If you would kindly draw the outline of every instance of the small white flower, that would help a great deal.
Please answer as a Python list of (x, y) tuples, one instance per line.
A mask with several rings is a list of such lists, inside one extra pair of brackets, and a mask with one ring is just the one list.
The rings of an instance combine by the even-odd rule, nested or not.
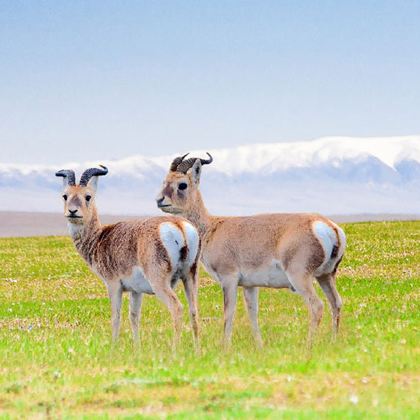
[(351, 394), (349, 397), (349, 401), (353, 404), (355, 405), (358, 404), (359, 400), (358, 396), (354, 394)]

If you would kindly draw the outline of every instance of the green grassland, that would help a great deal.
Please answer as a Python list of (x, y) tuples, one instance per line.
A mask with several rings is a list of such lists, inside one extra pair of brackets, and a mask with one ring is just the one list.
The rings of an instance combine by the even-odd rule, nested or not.
[[(195, 354), (185, 305), (185, 324), (179, 349), (175, 354), (171, 347), (172, 325), (167, 309), (153, 297), (145, 297), (143, 302), (140, 350), (133, 349), (129, 327), (127, 302), (125, 298), (121, 339), (114, 349), (110, 342), (110, 309), (104, 285), (91, 273), (75, 251), (69, 237), (0, 239), (0, 417), (121, 417), (220, 418), (250, 417), (256, 418), (418, 418), (420, 409), (419, 341), (420, 315), (420, 222), (351, 223), (344, 226), (348, 239), (348, 251), (339, 272), (338, 287), (344, 301), (341, 329), (337, 340), (332, 342), (329, 309), (325, 301), (324, 317), (313, 350), (306, 352), (305, 343), (308, 323), (307, 311), (300, 297), (288, 291), (262, 289), (260, 297), (260, 322), (265, 342), (263, 350), (255, 348), (242, 299), (238, 301), (232, 349), (222, 352), (222, 296), (220, 287), (202, 271), (199, 300), (201, 317), (202, 353)], [(185, 303), (181, 287), (177, 290)]]

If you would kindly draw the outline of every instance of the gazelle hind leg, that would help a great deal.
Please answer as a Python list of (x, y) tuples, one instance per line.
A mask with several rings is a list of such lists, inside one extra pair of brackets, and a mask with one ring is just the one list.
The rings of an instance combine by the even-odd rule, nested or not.
[(142, 299), (142, 293), (130, 292), (130, 321), (131, 325), (134, 344), (137, 345), (139, 341), (139, 323), (141, 307)]
[(193, 336), (195, 345), (198, 350), (199, 344), (199, 333), (198, 310), (198, 276), (197, 269), (193, 269), (191, 272), (186, 275), (183, 281), (185, 292), (189, 307), (190, 319), (191, 325), (193, 332)]
[(244, 297), (251, 325), (254, 338), (258, 347), (262, 347), (263, 343), (258, 323), (258, 299), (259, 289), (256, 287), (244, 287), (243, 290)]
[(313, 278), (311, 274), (305, 273), (298, 269), (291, 269), (289, 268), (286, 273), (290, 282), (295, 289), (297, 293), (301, 295), (309, 309), (310, 317), (310, 323), (308, 335), (308, 346), (311, 347), (313, 342), (314, 336), (322, 318), (323, 310), (323, 303), (315, 291), (313, 284)]
[(171, 314), (173, 320), (174, 332), (173, 340), (174, 350), (178, 345), (179, 341), (181, 332), (182, 322), (182, 315), (183, 309), (182, 305), (177, 296), (170, 286), (170, 280), (163, 286), (157, 286), (152, 288), (158, 298), (165, 304)]
[(340, 316), (342, 304), (342, 300), (336, 288), (335, 274), (325, 274), (316, 278), (329, 302), (331, 309), (332, 314), (333, 332), (334, 338), (338, 332), (340, 320)]

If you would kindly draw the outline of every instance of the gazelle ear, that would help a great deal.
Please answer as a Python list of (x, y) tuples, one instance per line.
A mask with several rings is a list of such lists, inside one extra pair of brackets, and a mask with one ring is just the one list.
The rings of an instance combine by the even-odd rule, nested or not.
[(70, 184), (68, 178), (69, 177), (63, 177), (63, 190), (65, 190)]
[(187, 174), (191, 174), (194, 183), (198, 184), (200, 180), (201, 171), (202, 167), (201, 161), (200, 159), (196, 159), (195, 163), (193, 165), (187, 172)]
[(87, 186), (92, 189), (94, 193), (96, 193), (98, 182), (98, 176), (92, 176), (90, 180), (88, 182)]
[(84, 171), (80, 179), (79, 185), (82, 186), (88, 186), (94, 190), (96, 193), (98, 177), (106, 175), (108, 173), (108, 169), (104, 166), (102, 165), (98, 165), (102, 168), (90, 168)]
[(63, 179), (63, 189), (66, 189), (68, 185), (69, 186), (74, 186), (75, 184), (75, 174), (73, 170), (61, 170), (55, 173), (55, 175), (58, 177), (62, 177)]

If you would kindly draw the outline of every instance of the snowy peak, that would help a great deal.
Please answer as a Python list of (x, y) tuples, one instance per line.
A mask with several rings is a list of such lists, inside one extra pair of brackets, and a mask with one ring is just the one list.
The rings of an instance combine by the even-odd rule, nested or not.
[[(400, 161), (409, 159), (420, 162), (420, 136), (410, 136), (408, 137), (374, 138), (328, 137), (311, 141), (270, 144), (259, 144), (231, 149), (222, 149), (209, 151), (217, 158), (212, 166), (222, 172), (234, 173), (249, 172), (257, 172), (263, 170), (270, 172), (287, 170), (291, 168), (304, 168), (329, 164), (333, 166), (339, 166), (342, 161), (361, 161), (372, 157), (393, 168)], [(199, 154), (203, 155), (204, 151), (198, 151), (191, 154)]]
[[(380, 212), (418, 213), (420, 208), (420, 136), (376, 138), (327, 137), (311, 141), (250, 145), (233, 148), (191, 151), (190, 156), (205, 157), (208, 150), (213, 156), (215, 161), (203, 170), (201, 185), (208, 207), (215, 212), (231, 214), (247, 214), (272, 211), (322, 211), (330, 214)], [(63, 164), (45, 166), (37, 165), (0, 164), (0, 210), (55, 210), (59, 208), (56, 194), (61, 185), (54, 176), (56, 169), (73, 168), (79, 174), (88, 167), (101, 163), (107, 165), (111, 173), (99, 184), (104, 211), (118, 213), (157, 213), (154, 198), (174, 156), (148, 157), (137, 155), (118, 160)], [(14, 193), (18, 197), (13, 200), (9, 199)]]
[[(360, 161), (372, 157), (393, 168), (401, 161), (408, 160), (420, 162), (420, 136), (407, 136), (403, 137), (376, 137), (364, 138), (342, 137), (326, 137), (310, 141), (247, 145), (234, 148), (202, 150), (190, 151), (190, 156), (206, 156), (207, 150), (216, 158), (211, 166), (212, 170), (228, 173), (255, 172), (265, 169), (269, 171), (281, 171), (293, 168), (302, 168), (329, 164), (336, 167), (345, 160)], [(146, 157), (137, 155), (114, 161), (100, 161), (114, 167), (118, 171), (130, 172), (136, 170), (147, 171), (158, 168), (167, 168), (174, 155), (169, 155), (158, 157)], [(82, 165), (75, 163), (69, 163), (56, 166), (52, 165), (46, 166), (39, 165), (5, 164), (0, 163), (0, 172), (4, 173), (16, 171), (24, 175), (36, 172), (52, 171), (59, 167), (83, 168), (89, 165), (94, 165), (98, 162), (87, 162)]]

